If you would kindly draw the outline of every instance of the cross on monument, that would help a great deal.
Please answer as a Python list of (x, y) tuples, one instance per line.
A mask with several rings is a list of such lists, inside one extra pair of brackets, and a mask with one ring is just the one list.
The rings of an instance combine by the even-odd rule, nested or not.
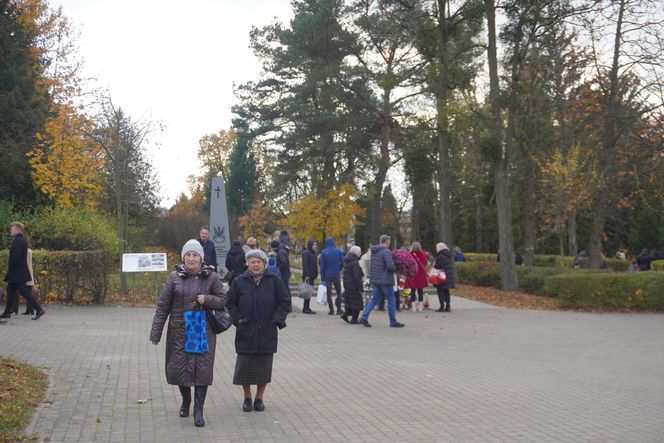
[(219, 199), (220, 197), (219, 193), (221, 192), (221, 188), (218, 186), (217, 185), (216, 189), (213, 190), (216, 191), (217, 195), (217, 197), (215, 198)]

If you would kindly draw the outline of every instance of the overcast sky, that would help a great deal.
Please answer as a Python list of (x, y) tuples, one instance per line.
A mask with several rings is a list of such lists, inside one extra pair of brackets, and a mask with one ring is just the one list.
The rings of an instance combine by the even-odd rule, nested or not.
[(96, 78), (96, 84), (109, 90), (115, 103), (127, 111), (135, 119), (148, 118), (164, 123), (164, 131), (152, 137), (150, 155), (161, 185), (162, 205), (169, 207), (177, 195), (186, 190), (186, 179), (191, 174), (197, 174), (199, 166), (197, 155), (198, 141), (203, 135), (230, 128), (233, 83), (241, 83), (259, 76), (259, 64), (248, 47), (250, 26), (264, 26), (275, 17), (287, 23), (292, 16), (289, 0), (190, 0), (186, 2), (167, 0), (49, 0), (52, 7), (62, 6), (63, 12), (80, 32), (80, 55), (85, 59), (85, 74)]

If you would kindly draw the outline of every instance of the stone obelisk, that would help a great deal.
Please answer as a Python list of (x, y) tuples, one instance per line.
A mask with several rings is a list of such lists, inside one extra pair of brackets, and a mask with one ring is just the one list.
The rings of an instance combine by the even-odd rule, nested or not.
[(226, 256), (230, 248), (230, 237), (226, 197), (224, 180), (220, 177), (213, 177), (211, 185), (210, 210), (210, 226), (211, 232), (210, 236), (215, 246), (219, 274), (223, 274), (222, 270), (225, 268), (225, 262)]

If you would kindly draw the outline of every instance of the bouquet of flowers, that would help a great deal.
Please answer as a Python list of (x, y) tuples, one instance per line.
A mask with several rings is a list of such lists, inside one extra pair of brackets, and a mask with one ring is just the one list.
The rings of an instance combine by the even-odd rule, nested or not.
[(401, 249), (396, 249), (392, 251), (393, 259), (397, 268), (398, 273), (406, 277), (412, 277), (416, 275), (417, 271), (417, 264), (414, 257), (408, 251)]

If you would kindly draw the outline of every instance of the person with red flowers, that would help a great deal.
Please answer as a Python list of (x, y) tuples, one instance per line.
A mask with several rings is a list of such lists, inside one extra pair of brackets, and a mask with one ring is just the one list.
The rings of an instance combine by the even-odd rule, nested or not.
[(412, 312), (421, 312), (424, 307), (424, 290), (428, 285), (426, 273), (426, 267), (428, 260), (427, 254), (423, 251), (420, 242), (412, 242), (410, 253), (417, 264), (417, 271), (415, 275), (406, 278), (405, 287), (411, 289)]

